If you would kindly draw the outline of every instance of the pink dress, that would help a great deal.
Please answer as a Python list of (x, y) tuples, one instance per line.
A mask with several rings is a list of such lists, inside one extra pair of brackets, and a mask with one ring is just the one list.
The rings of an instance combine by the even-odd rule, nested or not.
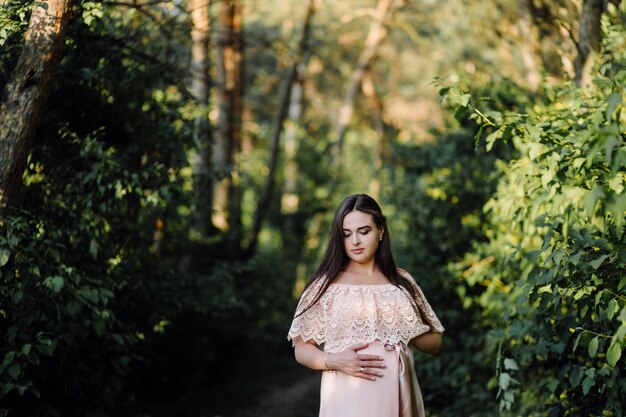
[[(298, 315), (315, 297), (323, 282), (319, 280), (303, 293), (288, 335), (291, 340), (299, 335), (304, 341), (312, 340), (326, 352), (340, 352), (355, 344), (368, 342), (370, 346), (358, 352), (383, 356), (386, 367), (381, 371), (384, 375), (372, 381), (347, 375), (341, 372), (323, 372), (320, 394), (320, 417), (420, 417), (424, 415), (422, 398), (413, 371), (412, 353), (407, 346), (411, 339), (429, 331), (442, 333), (444, 329), (422, 292), (416, 284), (418, 315), (411, 303), (408, 292), (391, 284), (371, 285), (331, 284), (319, 301), (302, 315)], [(398, 270), (402, 274), (414, 282), (406, 271)], [(412, 405), (409, 397), (407, 406), (407, 396), (413, 396)]]

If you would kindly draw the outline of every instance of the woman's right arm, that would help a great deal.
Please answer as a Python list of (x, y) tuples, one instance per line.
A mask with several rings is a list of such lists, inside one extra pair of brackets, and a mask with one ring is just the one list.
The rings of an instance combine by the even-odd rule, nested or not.
[(340, 371), (349, 375), (375, 381), (376, 377), (382, 377), (383, 375), (377, 368), (386, 368), (382, 357), (374, 355), (356, 353), (367, 347), (367, 343), (352, 346), (344, 351), (337, 353), (330, 353), (324, 352), (312, 341), (304, 342), (299, 336), (293, 339), (295, 344), (294, 349), (296, 361), (302, 365), (314, 370), (333, 370)]
[(324, 363), (324, 358), (326, 354), (321, 350), (313, 340), (305, 342), (299, 336), (294, 339), (294, 350), (296, 361), (302, 365), (314, 370), (324, 370), (328, 369)]

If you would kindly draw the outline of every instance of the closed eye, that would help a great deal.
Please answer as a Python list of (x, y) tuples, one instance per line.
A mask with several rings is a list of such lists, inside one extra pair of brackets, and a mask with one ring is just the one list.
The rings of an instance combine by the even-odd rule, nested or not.
[[(357, 229), (357, 231), (360, 235), (364, 236), (368, 234), (371, 230), (372, 229), (368, 226), (364, 226)], [(352, 232), (347, 230), (344, 230), (343, 233), (343, 237), (346, 238), (350, 237), (352, 234)]]

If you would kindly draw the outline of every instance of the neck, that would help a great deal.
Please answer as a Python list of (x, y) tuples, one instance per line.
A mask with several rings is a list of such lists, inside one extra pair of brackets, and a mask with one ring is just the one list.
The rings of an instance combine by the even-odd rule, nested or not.
[(368, 276), (372, 276), (378, 272), (378, 269), (374, 261), (372, 261), (365, 264), (361, 264), (354, 262), (350, 262), (347, 266), (345, 270), (352, 273), (360, 275)]

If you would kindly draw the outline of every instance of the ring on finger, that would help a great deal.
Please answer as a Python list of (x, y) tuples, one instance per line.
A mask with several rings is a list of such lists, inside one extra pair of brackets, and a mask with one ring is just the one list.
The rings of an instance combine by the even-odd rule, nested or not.
[(364, 367), (360, 367), (360, 372), (364, 373), (365, 372)]

